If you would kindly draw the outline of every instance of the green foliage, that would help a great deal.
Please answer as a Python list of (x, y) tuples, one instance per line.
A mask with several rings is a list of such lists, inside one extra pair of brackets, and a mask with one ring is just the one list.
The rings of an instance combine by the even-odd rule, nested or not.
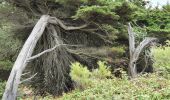
[(5, 88), (6, 82), (2, 82), (0, 79), (0, 98), (2, 98)]
[(125, 47), (124, 46), (118, 47), (120, 46), (116, 47), (112, 47), (111, 50), (115, 57), (122, 57), (125, 52)]
[(108, 18), (114, 20), (118, 20), (119, 18), (118, 14), (117, 16), (116, 13), (111, 11), (108, 6), (102, 6), (94, 5), (92, 6), (84, 6), (82, 7), (78, 10), (76, 15), (74, 16), (73, 17), (73, 18), (78, 19), (79, 18), (87, 20), (91, 20), (89, 19), (93, 20), (93, 18), (97, 17), (95, 16), (100, 16), (100, 18)]
[[(81, 6), (77, 11), (76, 15), (74, 16), (73, 17), (73, 18), (78, 19), (90, 20), (95, 22), (99, 22), (99, 20), (110, 20), (111, 22), (116, 21), (123, 21), (123, 22), (132, 20), (133, 17), (134, 19), (135, 13), (135, 12), (139, 10), (139, 8), (135, 5), (133, 3), (127, 2), (124, 1), (124, 2), (109, 0), (95, 0), (90, 2), (90, 0), (89, 1), (86, 5)], [(107, 24), (107, 21), (106, 22)]]
[(111, 72), (109, 68), (106, 64), (106, 62), (99, 61), (98, 63), (99, 67), (98, 69), (93, 70), (92, 75), (93, 76), (96, 78), (105, 79), (103, 78), (110, 77), (111, 76)]
[(77, 62), (75, 63), (73, 63), (72, 62), (70, 75), (71, 77), (77, 84), (79, 86), (82, 88), (87, 86), (88, 85), (90, 81), (89, 80), (90, 75), (91, 77), (91, 72), (87, 69), (88, 68), (84, 66)]
[(162, 8), (164, 9), (162, 10), (168, 13), (170, 12), (170, 4), (168, 2), (166, 6), (165, 4)]
[(8, 60), (4, 60), (6, 61), (0, 61), (0, 70), (10, 70), (13, 64), (14, 63)]
[(6, 21), (1, 21), (5, 23), (0, 27), (0, 69), (6, 69), (4, 68), (11, 69), (9, 68), (13, 66), (11, 66), (12, 64), (13, 58), (14, 58), (18, 48), (19, 48), (19, 47), (21, 43), (21, 41), (17, 40), (19, 39), (14, 38), (12, 32), (11, 34), (11, 30), (12, 24), (10, 23), (5, 22), (7, 23), (4, 22)]
[(153, 56), (154, 62), (154, 67), (158, 68), (165, 71), (169, 71), (170, 73), (170, 56), (169, 58), (170, 52), (170, 41), (167, 41), (167, 44), (164, 46), (153, 47), (151, 51)]
[(75, 90), (70, 93), (62, 95), (64, 96), (59, 99), (62, 100), (68, 100), (72, 99), (81, 100), (113, 100), (111, 99), (118, 100), (141, 100), (155, 100), (170, 99), (170, 81), (156, 74), (146, 74), (142, 76), (133, 80), (121, 79), (113, 77), (112, 79), (103, 79), (93, 81), (95, 82), (93, 86), (82, 91), (83, 90)]
[(106, 33), (111, 34), (109, 37), (110, 39), (115, 40), (118, 38), (117, 36), (119, 32), (119, 30), (115, 28), (111, 25), (107, 24), (103, 24), (101, 25), (102, 31), (103, 29)]
[(104, 32), (106, 32), (110, 40), (114, 41), (117, 39), (127, 39), (127, 28), (126, 26), (129, 21), (137, 20), (139, 17), (140, 16), (144, 16), (146, 12), (147, 11), (143, 8), (139, 7), (134, 3), (130, 2), (126, 2), (125, 0), (119, 1), (121, 0), (112, 1), (114, 0), (89, 0), (89, 1), (83, 4), (79, 7), (77, 8), (76, 13), (73, 17), (75, 19), (80, 19), (85, 21), (88, 22), (94, 23), (100, 25), (99, 29), (104, 30)]
[[(85, 78), (88, 79), (90, 85), (86, 85), (83, 90), (77, 89), (73, 91), (70, 93), (65, 94), (58, 100), (68, 100), (72, 99), (81, 100), (92, 100), (90, 99), (97, 100), (109, 100), (113, 99), (118, 100), (126, 100), (130, 99), (139, 100), (155, 100), (170, 99), (170, 81), (156, 73), (150, 74), (145, 74), (133, 80), (128, 80), (128, 78), (126, 72), (122, 71), (121, 72), (123, 77), (121, 79), (116, 77), (112, 76), (105, 62), (102, 62), (100, 61), (98, 62), (99, 68), (94, 70), (95, 71), (89, 72), (91, 73), (91, 77)], [(79, 64), (76, 64), (81, 72), (83, 73), (86, 73), (87, 69), (83, 72), (81, 70), (83, 66)], [(81, 79), (83, 83), (83, 81), (82, 77), (78, 77), (80, 78), (79, 82)], [(108, 79), (105, 77), (109, 76), (112, 77)], [(88, 73), (87, 76), (90, 76)]]
[[(144, 11), (145, 9), (145, 14), (143, 11), (143, 14), (141, 14), (138, 16), (136, 22), (137, 20), (137, 24), (143, 27), (145, 26), (146, 28), (146, 30), (148, 34), (147, 36), (156, 37), (159, 39), (164, 40), (169, 39), (170, 37), (169, 35), (170, 31), (170, 27), (169, 22), (170, 24), (170, 18), (169, 13), (166, 9), (165, 11), (166, 7), (163, 8), (165, 9), (160, 10), (162, 9), (146, 9), (148, 10), (147, 12), (145, 8)], [(168, 8), (168, 5), (167, 6)]]
[(135, 34), (135, 36), (136, 42), (140, 42), (146, 37), (147, 37), (148, 34), (146, 30), (146, 27), (142, 28), (138, 26), (137, 27), (133, 27)]
[[(107, 63), (99, 61), (98, 63), (99, 67), (98, 69), (95, 69), (91, 72), (88, 70), (86, 66), (84, 66), (77, 62), (76, 63), (72, 63), (71, 68), (71, 70), (70, 75), (72, 79), (76, 82), (78, 88), (82, 89), (86, 87), (90, 87), (95, 84), (94, 83), (94, 82), (97, 78), (97, 80), (100, 79), (105, 79), (106, 77), (110, 77), (111, 75), (111, 73), (109, 67), (105, 64)], [(95, 80), (92, 80), (93, 79)]]
[(9, 3), (4, 0), (0, 0), (0, 12), (2, 15), (7, 13), (8, 12), (12, 13), (12, 12), (14, 9), (14, 7), (9, 4)]

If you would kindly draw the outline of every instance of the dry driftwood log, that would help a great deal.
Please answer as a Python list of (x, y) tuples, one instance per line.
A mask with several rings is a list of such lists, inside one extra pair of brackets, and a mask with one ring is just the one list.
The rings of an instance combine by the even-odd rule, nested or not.
[(133, 78), (137, 76), (137, 72), (136, 63), (138, 59), (140, 54), (144, 48), (145, 47), (151, 43), (152, 42), (156, 40), (156, 38), (148, 38), (150, 37), (145, 38), (135, 49), (135, 35), (133, 31), (130, 22), (128, 25), (129, 42), (129, 51), (130, 55), (129, 68), (129, 73), (132, 78)]
[[(51, 23), (54, 24), (58, 25), (64, 29), (67, 30), (74, 30), (83, 28), (87, 26), (88, 25), (84, 25), (79, 27), (68, 27), (63, 24), (59, 19), (52, 17), (51, 17), (48, 15), (43, 15), (37, 23), (33, 29), (30, 35), (26, 41), (17, 58), (14, 64), (11, 72), (6, 85), (5, 92), (4, 92), (2, 100), (15, 100), (17, 97), (17, 90), (20, 83), (24, 81), (22, 81), (20, 80), (23, 72), (27, 65), (29, 61), (41, 56), (42, 55), (46, 53), (50, 52), (56, 49), (59, 46), (64, 44), (59, 44), (59, 42), (58, 41), (54, 41), (58, 44), (57, 45), (50, 49), (48, 49), (32, 57), (31, 57), (38, 41), (42, 35), (47, 25)], [(55, 30), (56, 29), (52, 26), (49, 28), (54, 32), (52, 33), (56, 33)], [(28, 80), (27, 78), (24, 82)], [(32, 76), (34, 77), (36, 74)]]

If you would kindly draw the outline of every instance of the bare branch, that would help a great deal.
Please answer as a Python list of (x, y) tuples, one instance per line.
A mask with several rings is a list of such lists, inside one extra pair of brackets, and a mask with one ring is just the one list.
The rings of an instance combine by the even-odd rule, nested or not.
[[(65, 46), (68, 44), (58, 44), (60, 45), (56, 45), (52, 48), (46, 50), (38, 54), (28, 58), (27, 61), (27, 62), (31, 62), (30, 61), (35, 59), (45, 54), (46, 53), (48, 53), (54, 51), (57, 47), (61, 46)], [(81, 45), (67, 45), (69, 46), (79, 46)]]
[(151, 43), (152, 42), (158, 39), (155, 38), (151, 38), (147, 37), (149, 38), (145, 38), (137, 47), (134, 52), (133, 57), (133, 61), (137, 61), (141, 52), (143, 49), (145, 47)]
[(58, 47), (63, 45), (67, 45), (65, 44), (58, 44), (60, 45), (56, 45), (52, 48), (46, 50), (38, 54), (28, 58), (27, 60), (28, 62), (41, 56), (46, 53), (48, 53), (54, 50)]
[(20, 81), (19, 85), (20, 84), (21, 84), (25, 82), (29, 81), (37, 75), (37, 73), (35, 74), (29, 78), (25, 79), (26, 80)]
[(54, 24), (56, 24), (61, 25), (59, 26), (66, 30), (76, 30), (81, 29), (87, 27), (87, 25), (86, 24), (78, 27), (68, 26), (64, 25), (62, 21), (55, 17), (50, 17), (49, 22), (49, 23)]
[(21, 75), (23, 76), (31, 73), (29, 72), (27, 72), (23, 74)]

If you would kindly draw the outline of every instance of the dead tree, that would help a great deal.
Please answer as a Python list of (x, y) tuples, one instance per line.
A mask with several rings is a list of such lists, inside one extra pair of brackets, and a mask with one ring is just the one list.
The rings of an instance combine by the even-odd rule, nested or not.
[(140, 54), (144, 48), (145, 47), (151, 43), (152, 42), (156, 40), (156, 38), (148, 38), (150, 37), (145, 38), (135, 49), (135, 35), (133, 31), (130, 22), (128, 25), (129, 42), (129, 51), (130, 57), (129, 66), (128, 70), (129, 68), (129, 73), (132, 78), (135, 78), (137, 76), (137, 72), (136, 63), (138, 59)]
[[(11, 72), (6, 85), (5, 92), (4, 92), (2, 100), (15, 100), (17, 97), (17, 91), (19, 84), (26, 81), (30, 79), (30, 78), (23, 81), (20, 80), (23, 72), (26, 67), (28, 63), (29, 62), (34, 59), (39, 57), (44, 54), (48, 52), (50, 52), (54, 50), (58, 47), (65, 44), (60, 44), (58, 43), (60, 42), (56, 41), (58, 44), (56, 44), (53, 48), (49, 49), (46, 50), (34, 56), (32, 56), (34, 49), (35, 48), (38, 41), (44, 32), (48, 24), (55, 24), (66, 30), (75, 30), (83, 28), (87, 26), (88, 25), (84, 25), (79, 27), (68, 27), (66, 26), (59, 20), (57, 18), (51, 17), (48, 15), (43, 15), (37, 23), (33, 29), (30, 35), (26, 41), (17, 58), (14, 64)], [(51, 31), (52, 29), (53, 33), (56, 33), (54, 28), (55, 27), (51, 26)], [(32, 79), (36, 74), (31, 77)]]

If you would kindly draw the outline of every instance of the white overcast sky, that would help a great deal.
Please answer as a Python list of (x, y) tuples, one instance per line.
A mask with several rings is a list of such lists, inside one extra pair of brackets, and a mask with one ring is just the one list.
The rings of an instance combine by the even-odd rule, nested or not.
[(147, 0), (145, 1), (150, 1), (150, 6), (151, 4), (153, 8), (154, 7), (158, 5), (159, 5), (160, 8), (162, 5), (166, 5), (168, 1), (170, 4), (170, 0)]

